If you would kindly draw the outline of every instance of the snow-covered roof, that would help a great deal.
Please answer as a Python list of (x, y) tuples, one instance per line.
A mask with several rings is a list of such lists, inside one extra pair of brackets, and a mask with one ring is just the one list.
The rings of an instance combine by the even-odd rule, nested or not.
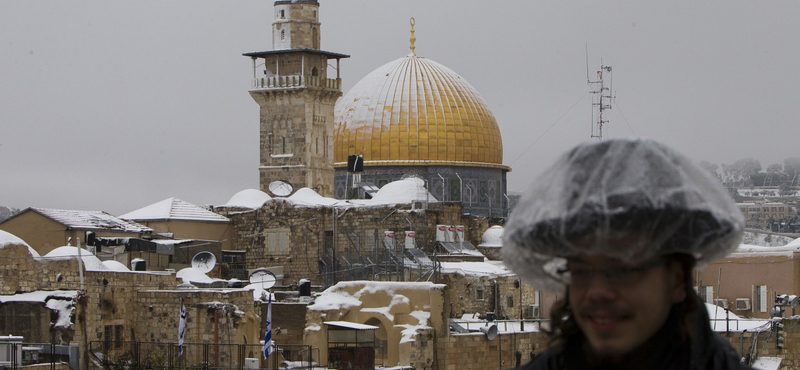
[[(429, 282), (391, 282), (369, 281), (344, 281), (330, 287), (324, 291), (315, 299), (315, 303), (307, 307), (314, 311), (341, 310), (363, 306), (360, 297), (364, 294), (372, 294), (379, 291), (384, 291), (393, 296), (397, 290), (428, 290), (446, 287), (444, 284), (436, 284)], [(361, 289), (357, 292), (351, 295), (346, 289), (355, 287)]]
[(712, 330), (719, 332), (732, 331), (737, 332), (741, 332), (745, 330), (749, 332), (758, 332), (770, 329), (770, 325), (771, 321), (767, 319), (744, 319), (716, 305), (704, 303), (708, 313)]
[[(223, 207), (242, 207), (256, 209), (271, 201), (285, 201), (299, 207), (354, 207), (387, 206), (399, 204), (411, 204), (415, 202), (421, 202), (434, 203), (439, 201), (425, 188), (425, 181), (416, 177), (409, 177), (386, 184), (379, 191), (375, 193), (372, 199), (363, 199), (341, 200), (321, 196), (311, 188), (301, 188), (288, 197), (281, 197), (271, 198), (265, 193), (258, 190), (250, 189), (241, 191), (232, 197)], [(129, 213), (121, 217), (129, 217)]]
[(224, 207), (241, 207), (255, 209), (261, 208), (264, 204), (272, 199), (267, 193), (257, 189), (246, 189), (237, 193), (231, 197)]
[(376, 330), (380, 328), (372, 325), (361, 324), (344, 321), (327, 321), (322, 323), (331, 326), (335, 326), (349, 329), (360, 330)]
[(0, 230), (0, 250), (7, 246), (12, 245), (21, 245), (26, 246), (32, 257), (39, 257), (40, 255), (22, 239), (6, 231)]
[(447, 274), (455, 274), (467, 276), (484, 276), (489, 277), (514, 275), (501, 261), (486, 261), (484, 262), (440, 262), (441, 266), (441, 272)]
[(152, 233), (152, 229), (134, 222), (124, 220), (102, 211), (61, 210), (59, 209), (35, 208), (31, 207), (29, 209), (72, 229), (110, 231), (118, 231), (134, 233)]
[(225, 217), (188, 202), (172, 197), (120, 216), (120, 218), (128, 220), (144, 221), (165, 220), (202, 221), (209, 222), (229, 222), (229, 219)]

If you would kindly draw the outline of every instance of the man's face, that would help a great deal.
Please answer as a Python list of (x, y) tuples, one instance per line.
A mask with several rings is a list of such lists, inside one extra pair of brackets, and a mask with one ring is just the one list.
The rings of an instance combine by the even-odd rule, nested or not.
[(682, 270), (677, 262), (665, 260), (661, 258), (643, 261), (632, 264), (602, 256), (583, 255), (568, 259), (571, 281), (569, 288), (569, 297), (576, 322), (598, 355), (615, 357), (627, 354), (641, 345), (654, 335), (665, 322), (673, 304), (683, 301), (686, 297)]

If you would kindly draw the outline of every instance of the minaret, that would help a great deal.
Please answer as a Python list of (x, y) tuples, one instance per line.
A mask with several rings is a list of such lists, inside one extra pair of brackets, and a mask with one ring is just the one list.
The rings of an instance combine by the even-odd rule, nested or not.
[[(253, 60), (253, 83), (249, 92), (260, 107), (260, 187), (262, 191), (269, 192), (269, 184), (275, 181), (289, 182), (295, 190), (304, 187), (314, 188), (320, 195), (332, 197), (334, 180), (333, 156), (334, 104), (342, 94), (339, 70), (339, 60), (350, 56), (320, 50), (320, 24), (318, 18), (319, 4), (317, 0), (282, 0), (274, 2), (274, 20), (272, 24), (272, 50), (244, 54)], [(336, 78), (328, 78), (328, 63), (329, 59), (335, 59)]]

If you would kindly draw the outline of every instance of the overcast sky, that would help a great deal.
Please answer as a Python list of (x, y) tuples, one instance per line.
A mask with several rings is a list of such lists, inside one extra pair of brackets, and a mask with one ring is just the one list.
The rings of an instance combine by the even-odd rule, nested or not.
[[(447, 66), (467, 80), (481, 93), (496, 117), (503, 136), (505, 164), (511, 166), (509, 192), (521, 191), (559, 154), (590, 137), (592, 107), (586, 77), (586, 47), (592, 75), (602, 63), (613, 67), (614, 100), (604, 137), (647, 137), (662, 141), (696, 159), (719, 164), (750, 156), (760, 160), (763, 167), (800, 154), (800, 21), (800, 1), (521, 1), (449, 0), (431, 1), (321, 0), (322, 49), (352, 55), (340, 64), (344, 92), (375, 68), (409, 54), (409, 17), (416, 17), (416, 53)], [(247, 93), (252, 75), (251, 61), (241, 53), (271, 49), (272, 1), (153, 1), (4, 1), (0, 10), (0, 205), (107, 211), (117, 216), (173, 196), (198, 205), (223, 204), (239, 190), (258, 187), (259, 108)]]

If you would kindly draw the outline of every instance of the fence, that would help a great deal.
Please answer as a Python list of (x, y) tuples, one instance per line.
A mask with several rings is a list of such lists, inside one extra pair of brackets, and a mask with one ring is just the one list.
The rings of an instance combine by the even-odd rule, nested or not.
[(90, 345), (90, 360), (94, 368), (113, 370), (124, 369), (136, 370), (143, 369), (239, 369), (310, 369), (314, 364), (314, 353), (309, 345), (275, 345), (268, 361), (263, 359), (262, 344), (184, 343), (182, 356), (176, 343), (166, 343), (131, 341), (118, 342), (92, 341)]

